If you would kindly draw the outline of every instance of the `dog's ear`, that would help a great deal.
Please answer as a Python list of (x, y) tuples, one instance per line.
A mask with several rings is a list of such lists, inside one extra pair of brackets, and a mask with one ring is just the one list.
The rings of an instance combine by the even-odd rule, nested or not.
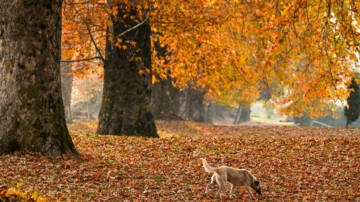
[(255, 180), (254, 183), (257, 187), (260, 183), (258, 182), (260, 181)]

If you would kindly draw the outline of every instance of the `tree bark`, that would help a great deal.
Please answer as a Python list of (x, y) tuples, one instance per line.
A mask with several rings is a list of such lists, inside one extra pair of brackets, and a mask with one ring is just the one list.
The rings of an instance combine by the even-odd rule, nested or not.
[[(159, 137), (157, 133), (155, 122), (150, 109), (151, 89), (151, 75), (146, 72), (151, 72), (151, 61), (150, 38), (151, 31), (148, 21), (127, 33), (121, 37), (123, 42), (115, 46), (113, 41), (106, 40), (106, 55), (104, 67), (104, 86), (102, 104), (99, 116), (99, 123), (96, 134), (103, 134), (135, 136)], [(130, 6), (130, 12), (126, 11), (126, 6), (119, 4), (118, 19), (114, 20), (113, 35), (116, 36), (133, 27), (139, 24), (143, 20), (138, 18), (138, 13), (136, 9), (136, 5)], [(137, 44), (132, 44), (129, 42), (134, 42)], [(141, 70), (143, 74), (138, 73)]]
[(75, 148), (68, 131), (65, 121), (64, 108), (61, 93), (60, 69), (61, 21), (61, 10), (62, 0), (48, 0), (26, 1), (22, 0), (16, 1), (0, 0), (0, 118), (1, 122), (0, 127), (0, 154), (10, 153), (18, 151), (22, 151), (45, 152), (52, 156), (56, 156), (64, 154), (79, 154)]

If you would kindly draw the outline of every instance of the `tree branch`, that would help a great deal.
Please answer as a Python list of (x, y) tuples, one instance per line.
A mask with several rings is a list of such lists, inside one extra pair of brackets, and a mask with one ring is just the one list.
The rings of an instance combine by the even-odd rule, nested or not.
[(116, 36), (116, 38), (118, 38), (126, 34), (126, 33), (131, 31), (135, 29), (143, 24), (148, 20), (149, 16), (149, 14), (144, 21), (129, 29)]
[(79, 15), (86, 26), (88, 33), (92, 42), (93, 43), (96, 50), (99, 55), (99, 57), (96, 57), (102, 60), (104, 62), (105, 62), (105, 58), (102, 55), (94, 39), (88, 24), (81, 15), (78, 11), (74, 5), (72, 5), (74, 10), (75, 10), (78, 15)]
[(76, 62), (86, 61), (98, 59), (102, 60), (103, 59), (99, 56), (96, 57), (88, 58), (73, 60), (61, 60), (61, 62), (67, 62), (65, 63)]

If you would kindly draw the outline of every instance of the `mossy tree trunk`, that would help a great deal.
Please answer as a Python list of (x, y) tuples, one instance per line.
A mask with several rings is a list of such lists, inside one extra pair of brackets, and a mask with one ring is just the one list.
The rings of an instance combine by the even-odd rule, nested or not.
[(18, 151), (22, 151), (45, 152), (52, 156), (67, 154), (71, 155), (78, 154), (70, 137), (65, 121), (64, 110), (61, 92), (60, 71), (61, 20), (61, 10), (62, 0), (46, 0), (28, 1), (22, 0), (16, 1), (0, 0), (0, 122), (0, 154), (10, 153)]
[[(104, 67), (104, 86), (102, 104), (99, 116), (99, 123), (96, 134), (107, 134), (116, 135), (135, 136), (158, 137), (154, 118), (150, 110), (151, 88), (151, 75), (146, 72), (151, 72), (151, 65), (150, 36), (151, 32), (149, 23), (148, 21), (138, 27), (128, 32), (121, 37), (122, 43), (115, 45), (113, 41), (106, 40), (106, 55)], [(117, 20), (113, 20), (115, 25), (111, 28), (115, 37), (127, 30), (139, 24), (144, 19), (139, 19), (136, 5), (128, 6), (120, 4)]]

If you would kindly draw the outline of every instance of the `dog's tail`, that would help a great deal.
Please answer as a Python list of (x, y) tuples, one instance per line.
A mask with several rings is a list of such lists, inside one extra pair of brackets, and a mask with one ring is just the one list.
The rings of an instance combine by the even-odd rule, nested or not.
[(217, 169), (210, 166), (208, 164), (206, 160), (207, 159), (201, 158), (199, 159), (202, 160), (203, 166), (206, 172), (208, 172), (212, 173), (217, 171)]

